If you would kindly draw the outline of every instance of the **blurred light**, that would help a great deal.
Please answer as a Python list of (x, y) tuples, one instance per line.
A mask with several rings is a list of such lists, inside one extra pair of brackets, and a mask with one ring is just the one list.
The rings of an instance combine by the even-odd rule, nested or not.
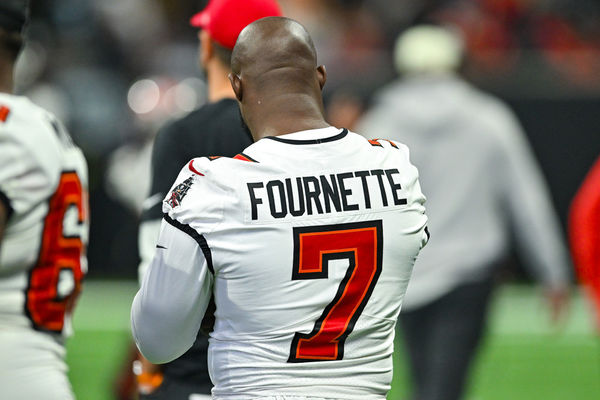
[(195, 91), (197, 98), (197, 102), (196, 107), (204, 105), (207, 101), (207, 87), (206, 82), (202, 79), (195, 77), (189, 77), (191, 78), (184, 79), (181, 83), (191, 88)]
[(176, 98), (175, 98), (177, 107), (186, 112), (191, 112), (206, 102), (206, 84), (201, 79), (195, 78), (187, 78), (180, 82), (176, 87)]
[(198, 97), (194, 89), (188, 85), (186, 85), (184, 81), (174, 87), (175, 93), (175, 102), (177, 107), (183, 111), (189, 112), (195, 109), (198, 103)]
[(160, 101), (160, 89), (158, 85), (155, 81), (148, 79), (144, 79), (134, 83), (128, 91), (128, 103), (131, 109), (137, 114), (147, 114), (154, 110), (158, 105)]

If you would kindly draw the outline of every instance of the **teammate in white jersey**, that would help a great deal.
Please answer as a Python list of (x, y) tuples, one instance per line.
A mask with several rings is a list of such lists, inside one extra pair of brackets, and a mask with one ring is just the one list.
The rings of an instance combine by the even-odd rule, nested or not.
[(85, 254), (88, 224), (87, 189), (87, 168), (81, 152), (74, 146), (65, 130), (54, 117), (25, 98), (7, 94), (12, 89), (12, 67), (20, 48), (22, 28), (26, 19), (26, 5), (24, 1), (9, 1), (0, 3), (0, 133), (0, 398), (13, 400), (26, 399), (63, 400), (74, 398), (66, 374), (64, 339), (70, 332), (69, 318), (81, 288), (81, 282), (87, 268)]
[(243, 117), (257, 142), (233, 158), (196, 158), (183, 168), (163, 207), (165, 213), (157, 246), (158, 250), (132, 306), (132, 332), (142, 353), (155, 363), (170, 362), (193, 344), (212, 293), (216, 302), (215, 325), (210, 335), (209, 364), (215, 399), (297, 398), (360, 399), (385, 399), (391, 383), (394, 328), (416, 256), (428, 238), (423, 196), (419, 186), (417, 169), (409, 162), (408, 149), (399, 143), (382, 140), (368, 140), (345, 129), (332, 128), (324, 121), (321, 91), (326, 79), (325, 68), (317, 67), (315, 50), (307, 31), (294, 20), (274, 16), (254, 22), (241, 33), (233, 52), (231, 80)]

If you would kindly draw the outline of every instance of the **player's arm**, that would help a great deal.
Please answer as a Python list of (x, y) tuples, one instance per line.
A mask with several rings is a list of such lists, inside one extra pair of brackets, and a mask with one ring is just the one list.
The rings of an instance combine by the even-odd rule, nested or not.
[[(178, 174), (184, 161), (181, 161), (179, 156), (181, 152), (178, 146), (177, 139), (176, 124), (166, 124), (158, 133), (154, 141), (151, 162), (151, 186), (149, 195), (144, 203), (138, 231), (138, 245), (140, 261), (138, 268), (138, 278), (140, 285), (155, 255), (163, 214), (162, 209), (162, 201)], [(152, 364), (138, 352), (137, 362), (133, 370), (137, 377), (139, 392), (148, 393), (154, 389), (153, 384), (161, 382), (155, 377), (162, 377), (162, 366)]]
[(140, 351), (150, 361), (157, 364), (171, 361), (180, 356), (191, 347), (195, 340), (212, 293), (213, 276), (202, 250), (190, 227), (181, 224), (167, 217), (162, 223), (157, 245), (157, 251), (144, 278), (140, 289), (133, 302), (131, 316), (133, 336)]

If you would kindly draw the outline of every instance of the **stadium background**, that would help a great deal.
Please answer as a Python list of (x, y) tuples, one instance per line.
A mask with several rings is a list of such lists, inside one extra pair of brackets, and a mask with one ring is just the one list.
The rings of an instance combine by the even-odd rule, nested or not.
[[(80, 399), (109, 399), (114, 378), (127, 355), (129, 305), (135, 289), (137, 258), (137, 217), (148, 186), (150, 143), (159, 126), (206, 102), (205, 86), (197, 66), (197, 37), (186, 21), (206, 1), (180, 0), (34, 0), (28, 44), (18, 69), (18, 91), (59, 115), (85, 153), (90, 167), (91, 229), (89, 255), (89, 278), (75, 318), (76, 336), (69, 342), (69, 363), (75, 388)], [(457, 24), (466, 34), (468, 58), (464, 73), (471, 81), (505, 99), (519, 115), (550, 186), (553, 198), (564, 225), (570, 200), (600, 150), (600, 2), (590, 0), (280, 0), (284, 13), (304, 23), (315, 39), (321, 62), (328, 67), (329, 79), (325, 92), (330, 120), (350, 126), (377, 88), (394, 78), (391, 51), (396, 35), (410, 25), (427, 20)], [(501, 280), (512, 283), (497, 294), (489, 337), (472, 376), (470, 399), (600, 399), (600, 347), (578, 290), (568, 319), (561, 329), (550, 328), (529, 279), (514, 256), (503, 269)], [(406, 391), (402, 354), (398, 351), (395, 383), (391, 398), (400, 398)]]

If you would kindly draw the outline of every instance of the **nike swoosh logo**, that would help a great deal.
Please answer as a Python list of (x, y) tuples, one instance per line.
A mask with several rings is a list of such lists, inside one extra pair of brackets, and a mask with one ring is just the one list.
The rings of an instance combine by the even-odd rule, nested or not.
[(168, 249), (165, 247), (160, 245), (156, 245), (156, 248), (163, 249)]

